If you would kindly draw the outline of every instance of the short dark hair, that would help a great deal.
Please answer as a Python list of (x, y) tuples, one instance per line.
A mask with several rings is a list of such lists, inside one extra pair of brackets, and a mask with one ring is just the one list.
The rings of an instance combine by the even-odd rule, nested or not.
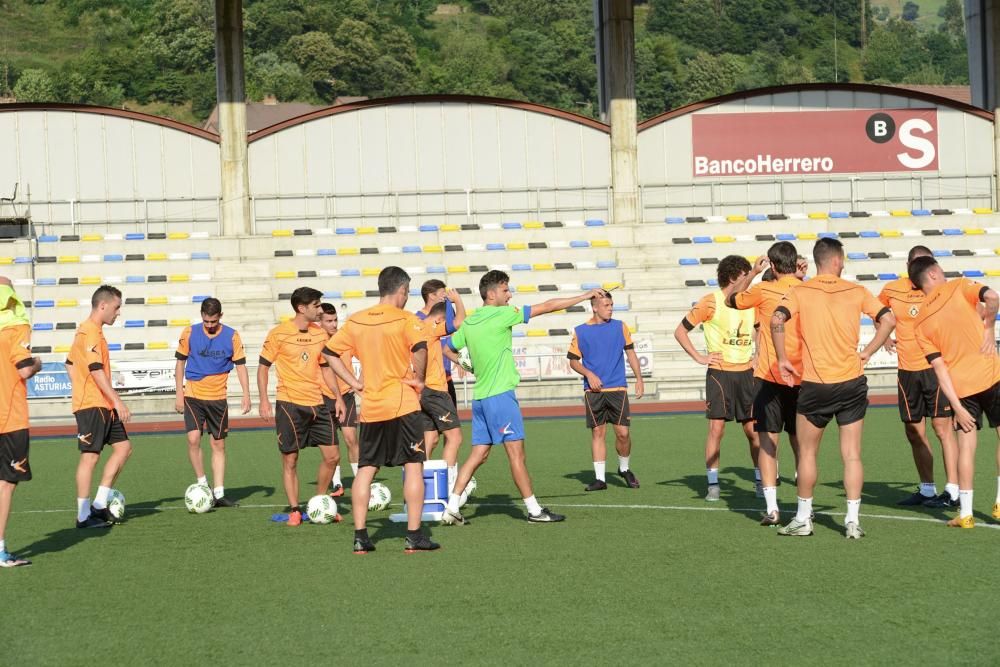
[(914, 258), (908, 265), (908, 276), (910, 280), (918, 289), (922, 289), (924, 280), (926, 276), (927, 271), (938, 264), (937, 260), (932, 256), (925, 255)]
[(210, 297), (203, 300), (201, 304), (200, 312), (204, 315), (213, 316), (222, 314), (222, 305), (220, 300), (216, 298)]
[(100, 303), (105, 302), (111, 302), (116, 298), (121, 299), (122, 295), (121, 291), (117, 288), (113, 286), (105, 284), (100, 286), (92, 295), (91, 302), (92, 308), (97, 308)]
[(442, 281), (438, 279), (431, 279), (424, 282), (421, 288), (421, 295), (425, 304), (428, 302), (430, 295), (438, 291), (438, 290), (446, 288), (446, 284)]
[(923, 256), (929, 256), (933, 257), (933, 252), (928, 247), (921, 245), (916, 245), (910, 249), (907, 259), (907, 264), (913, 262), (916, 257)]
[(503, 284), (509, 284), (510, 280), (508, 273), (498, 270), (491, 270), (482, 276), (479, 283), (479, 291), (482, 299), (485, 301), (487, 292)]
[(293, 291), (290, 300), (292, 306), (296, 313), (298, 313), (298, 307), (311, 304), (321, 299), (323, 295), (321, 291), (308, 287), (301, 287)]
[(612, 293), (608, 290), (603, 290), (603, 293), (598, 294), (590, 298), (590, 303), (593, 305), (595, 301), (600, 298), (606, 298), (613, 302), (613, 297)]
[(774, 272), (770, 267), (764, 271), (761, 278), (763, 282), (771, 282), (775, 280), (775, 276)]
[(440, 301), (433, 306), (429, 311), (428, 316), (434, 316), (446, 314), (447, 302), (444, 301)]
[(826, 264), (832, 258), (836, 256), (843, 257), (844, 253), (843, 244), (837, 239), (825, 237), (817, 240), (813, 249), (813, 257), (817, 266)]
[(752, 268), (749, 262), (745, 257), (738, 255), (730, 255), (723, 258), (720, 262), (717, 268), (717, 276), (720, 288), (725, 288), (736, 280), (743, 274), (748, 273)]
[(338, 314), (336, 308), (332, 304), (324, 302), (320, 306), (324, 314), (328, 315), (332, 315), (336, 317)]
[(786, 275), (794, 274), (796, 270), (798, 256), (797, 251), (794, 245), (787, 241), (779, 241), (771, 246), (767, 251), (767, 255), (774, 273)]
[(378, 277), (378, 286), (380, 298), (391, 295), (398, 291), (402, 286), (410, 282), (410, 276), (402, 268), (395, 266), (386, 266), (380, 273)]

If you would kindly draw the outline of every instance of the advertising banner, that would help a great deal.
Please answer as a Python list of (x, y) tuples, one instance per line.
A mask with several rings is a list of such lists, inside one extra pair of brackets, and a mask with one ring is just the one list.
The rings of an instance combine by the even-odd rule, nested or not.
[(65, 364), (60, 362), (45, 362), (39, 372), (27, 380), (27, 390), (28, 398), (70, 397), (72, 392), (72, 385)]
[(754, 113), (696, 114), (692, 116), (693, 173), (696, 178), (831, 174), (929, 171), (938, 170), (938, 126), (936, 109), (871, 109), (865, 110), (799, 111)]
[(168, 392), (175, 392), (174, 372), (176, 360), (152, 360), (148, 361), (124, 361), (112, 363), (112, 387), (121, 394)]

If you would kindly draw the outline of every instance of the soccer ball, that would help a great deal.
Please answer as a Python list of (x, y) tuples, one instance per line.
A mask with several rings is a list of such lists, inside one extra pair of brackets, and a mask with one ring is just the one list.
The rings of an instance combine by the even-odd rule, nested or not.
[(117, 520), (121, 520), (123, 518), (125, 511), (125, 496), (119, 491), (113, 488), (108, 495), (107, 507), (112, 516)]
[(459, 363), (464, 370), (470, 373), (474, 374), (474, 370), (468, 348), (468, 346), (459, 351), (458, 355), (459, 359)]
[(392, 499), (391, 493), (388, 487), (381, 483), (376, 482), (371, 485), (371, 490), (368, 509), (371, 511), (381, 511), (386, 509), (389, 505)]
[(472, 494), (476, 491), (477, 487), (477, 482), (474, 476), (470, 478), (470, 479), (464, 490), (460, 496), (460, 507), (465, 505)]
[(195, 483), (189, 486), (185, 492), (185, 505), (188, 511), (192, 513), (205, 513), (212, 509), (214, 502), (213, 492), (208, 486)]
[(320, 494), (312, 497), (308, 502), (306, 512), (310, 522), (316, 524), (328, 524), (335, 521), (337, 517), (337, 506), (335, 500), (327, 494)]

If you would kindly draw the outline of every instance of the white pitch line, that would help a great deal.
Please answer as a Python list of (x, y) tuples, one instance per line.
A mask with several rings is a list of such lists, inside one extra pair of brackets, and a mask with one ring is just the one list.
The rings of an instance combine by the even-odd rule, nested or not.
[[(648, 510), (671, 511), (720, 512), (754, 513), (759, 512), (761, 508), (685, 506), (637, 504), (558, 503), (547, 503), (547, 506), (555, 508)], [(941, 524), (946, 523), (938, 518), (862, 513), (858, 516), (874, 519)], [(187, 510), (184, 506), (163, 505), (153, 508), (137, 508), (128, 511), (139, 513), (155, 512), (173, 510)], [(12, 511), (11, 514), (39, 514), (76, 512), (70, 508), (64, 509), (48, 509)], [(241, 504), (239, 508), (254, 509), (274, 509), (288, 507), (282, 504)], [(517, 506), (513, 503), (478, 503), (470, 502), (467, 506), (480, 507), (506, 507)], [(977, 527), (1000, 530), (1000, 524), (978, 523)], [(815, 514), (834, 517), (843, 516), (838, 512), (819, 511)], [(783, 514), (793, 514), (794, 510), (785, 510)], [(403, 507), (400, 503), (393, 503), (389, 506)]]

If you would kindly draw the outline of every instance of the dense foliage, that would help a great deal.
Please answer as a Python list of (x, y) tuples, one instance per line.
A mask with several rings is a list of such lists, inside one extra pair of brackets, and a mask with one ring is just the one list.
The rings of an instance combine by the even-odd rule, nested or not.
[[(468, 0), (447, 5), (431, 0), (244, 0), (248, 98), (256, 101), (266, 96), (324, 104), (344, 95), (385, 96), (424, 93), (464, 93), (525, 99), (593, 116), (597, 114), (592, 0)], [(867, 81), (885, 83), (968, 83), (968, 69), (960, 0), (944, 0), (932, 24), (922, 20), (920, 2), (909, 0), (898, 17), (870, 0), (650, 0), (636, 4), (636, 85), (640, 118), (711, 96), (766, 85), (816, 81)], [(9, 27), (0, 29), (0, 91), (23, 101), (52, 101), (141, 106), (159, 104), (160, 111), (199, 120), (207, 116), (215, 101), (213, 3), (209, 0), (0, 0), (0, 9)], [(45, 39), (21, 39), (45, 27)]]

